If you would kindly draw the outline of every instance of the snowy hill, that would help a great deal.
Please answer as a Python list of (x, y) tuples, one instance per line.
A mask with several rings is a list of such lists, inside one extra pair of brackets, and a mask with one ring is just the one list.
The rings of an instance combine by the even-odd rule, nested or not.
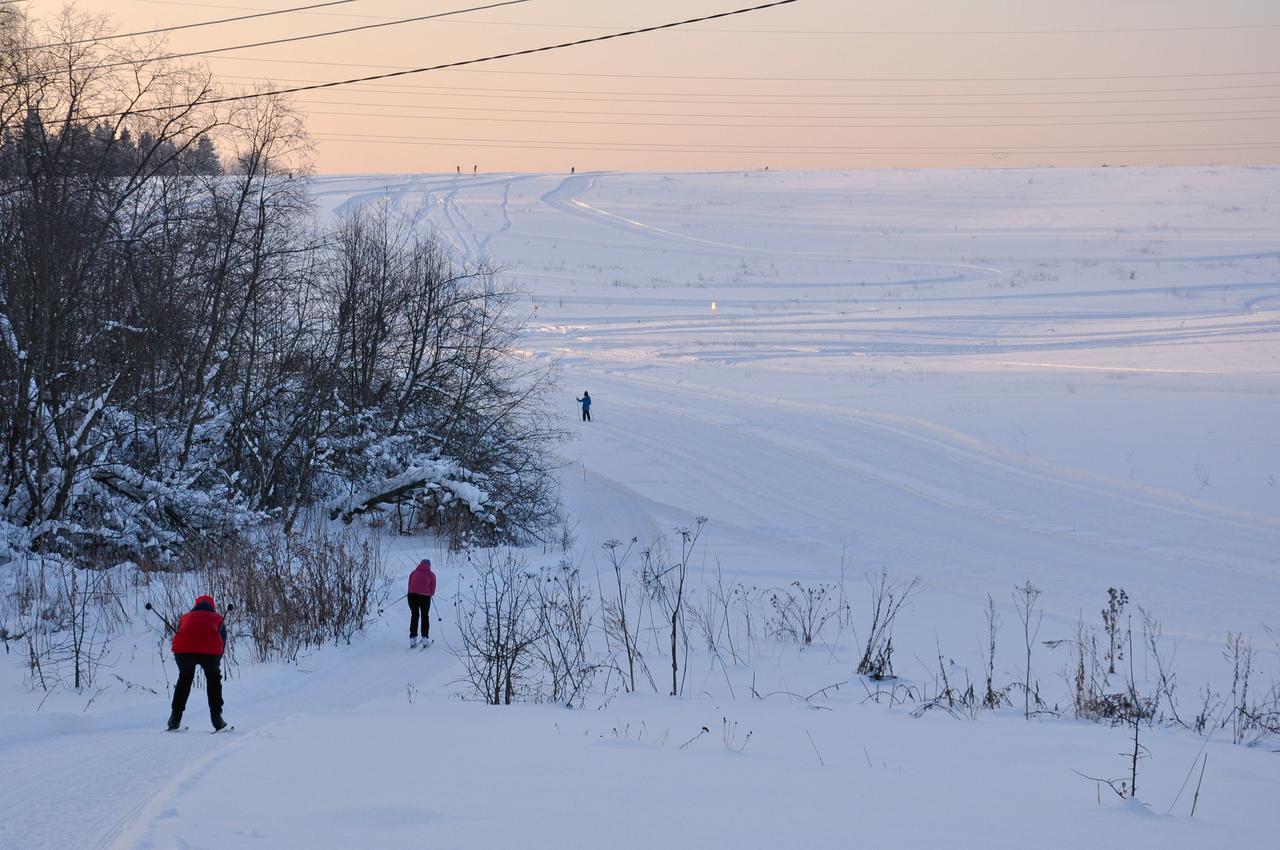
[[(441, 575), (431, 649), (410, 653), (399, 602), (353, 645), (324, 649), (291, 666), (240, 664), (225, 686), (232, 735), (203, 735), (197, 693), (188, 734), (161, 735), (173, 673), (161, 638), (138, 610), (131, 634), (115, 640), (99, 692), (29, 691), (17, 646), (0, 670), (0, 847), (651, 847), (1276, 847), (1280, 740), (1240, 747), (1226, 728), (1204, 736), (1171, 724), (1144, 727), (1136, 804), (1084, 777), (1127, 777), (1131, 729), (1069, 718), (1071, 650), (1044, 642), (1070, 640), (1080, 619), (1099, 629), (1109, 587), (1125, 589), (1138, 678), (1154, 681), (1140, 609), (1159, 622), (1186, 718), (1203, 710), (1202, 687), (1228, 700), (1234, 668), (1223, 656), (1229, 632), (1253, 639), (1257, 690), (1279, 682), (1280, 535), (1280, 167), (885, 172), (319, 177), (313, 185), (321, 217), (389, 196), (469, 261), (492, 260), (527, 294), (527, 356), (563, 370), (563, 421), (577, 437), (562, 446), (567, 546), (532, 549), (531, 561), (576, 564), (593, 588), (606, 565), (605, 540), (649, 537), (709, 516), (691, 565), (699, 591), (721, 580), (754, 589), (843, 585), (852, 609), (848, 629), (833, 622), (809, 647), (761, 630), (742, 659), (695, 645), (682, 697), (604, 686), (581, 707), (484, 705), (461, 699), (453, 602), (474, 570), (465, 557), (423, 540), (384, 540), (396, 587), (418, 557), (431, 556)], [(1002, 620), (995, 663), (997, 685), (1021, 682), (1023, 639), (1012, 591), (1030, 580), (1045, 614), (1032, 650), (1044, 712), (1027, 722), (1020, 693), (997, 711), (919, 710), (944, 676), (982, 684), (988, 595)], [(852, 674), (866, 636), (869, 573), (921, 582), (896, 624), (895, 680), (877, 683)], [(578, 423), (575, 397), (587, 388), (595, 400), (592, 423)]]

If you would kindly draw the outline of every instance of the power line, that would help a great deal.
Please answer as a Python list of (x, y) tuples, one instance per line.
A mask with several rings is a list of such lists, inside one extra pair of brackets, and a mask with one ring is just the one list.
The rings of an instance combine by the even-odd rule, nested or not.
[[(1198, 117), (1224, 115), (1242, 115), (1260, 113), (1280, 113), (1280, 109), (1259, 109), (1176, 112), (1108, 113), (1078, 113), (1045, 115), (1009, 114), (969, 114), (953, 116), (928, 115), (819, 115), (732, 113), (696, 114), (685, 112), (641, 112), (531, 108), (496, 109), (492, 107), (480, 107), (379, 103), (364, 101), (308, 101), (303, 105), (344, 106), (442, 111), (486, 112), (504, 115), (515, 113), (530, 113), (540, 115), (597, 115), (603, 117), (645, 117), (763, 119), (776, 120), (927, 120), (953, 117), (972, 120), (992, 120), (1026, 118), (1050, 118), (1073, 119), (1119, 117)], [(401, 117), (372, 112), (367, 114), (378, 117)], [(435, 116), (419, 115), (406, 117), (430, 118)], [(931, 105), (927, 104), (904, 104), (908, 106)], [(321, 114), (351, 114), (347, 113), (316, 113)]]
[[(348, 90), (376, 93), (401, 94), (424, 94), (455, 97), (500, 97), (508, 99), (592, 100), (578, 95), (605, 95), (600, 100), (612, 101), (621, 98), (632, 98), (634, 102), (669, 102), (714, 103), (729, 99), (754, 99), (760, 97), (760, 93), (697, 93), (600, 90), (391, 85), (376, 85), (364, 88), (353, 88)], [(995, 98), (1036, 96), (1049, 97), (1084, 95), (1144, 94), (1272, 89), (1280, 90), (1280, 82), (1274, 83), (1188, 87), (1124, 89), (1096, 89), (1056, 91), (975, 92), (945, 92), (849, 93), (829, 92), (812, 94), (788, 92), (786, 101), (751, 101), (757, 103), (788, 105), (807, 99), (820, 98), (869, 99), (939, 97), (972, 97)], [(1130, 100), (1044, 101), (1044, 103), (1137, 103), (1160, 102), (1147, 99)], [(274, 79), (300, 83), (319, 83), (325, 80), (274, 77)], [(260, 77), (223, 74), (223, 78), (258, 81)], [(1257, 96), (1252, 99), (1275, 98), (1279, 94)], [(549, 94), (558, 96), (539, 98), (529, 96), (536, 94)], [(1169, 102), (1196, 98), (1172, 98)], [(994, 105), (1001, 105), (1010, 101), (997, 101)], [(648, 95), (659, 99), (647, 100)], [(1220, 98), (1202, 98), (1206, 100), (1216, 100)], [(920, 103), (917, 105), (945, 105)]]
[[(802, 82), (912, 83), (988, 82), (1054, 82), (1162, 79), (1180, 79), (1273, 76), (1280, 76), (1280, 70), (1263, 70), (1159, 74), (1063, 76), (993, 77), (792, 77), (632, 74), (597, 72), (568, 72), (524, 70), (467, 69), (469, 73), (626, 79), (659, 79), (685, 82), (694, 80), (711, 81), (791, 83)], [(218, 56), (212, 58), (226, 60), (346, 67), (401, 70), (406, 73), (417, 73), (423, 70), (437, 70), (452, 66), (440, 66), (428, 69), (411, 69), (404, 66), (330, 61), (233, 56)], [(569, 46), (618, 37), (617, 34), (565, 43)], [(357, 81), (374, 80), (397, 76), (393, 73), (363, 78)], [(557, 49), (560, 45), (549, 48), (534, 49)], [(763, 8), (779, 4), (766, 4)]]
[[(1007, 122), (889, 123), (861, 124), (821, 124), (709, 122), (696, 122), (607, 121), (551, 119), (489, 118), (470, 116), (447, 116), (450, 121), (480, 121), (496, 123), (525, 123), (547, 125), (569, 125), (647, 127), (803, 129), (920, 129), (987, 128), (1074, 127), (1109, 126), (1132, 126), (1280, 120), (1280, 110), (1267, 110), (1268, 114), (1230, 117), (1175, 118), (1148, 120), (1030, 121)], [(394, 115), (340, 111), (310, 110), (311, 115), (345, 117), (426, 120), (436, 118), (428, 115)]]
[[(696, 106), (714, 105), (721, 106), (746, 106), (841, 107), (871, 105), (882, 107), (938, 107), (953, 108), (975, 106), (1046, 106), (1069, 105), (1123, 106), (1132, 104), (1193, 103), (1197, 102), (1220, 103), (1231, 101), (1268, 101), (1280, 98), (1279, 94), (1223, 97), (1144, 99), (1100, 100), (1016, 101), (969, 101), (935, 102), (924, 101), (863, 103), (844, 101), (728, 101), (716, 99), (695, 100), (651, 99), (620, 100), (613, 98), (526, 96), (520, 100), (542, 100), (590, 103), (629, 104), (651, 103)], [(463, 109), (468, 108), (443, 105), (395, 104), (370, 104), (362, 102), (302, 101), (304, 105), (308, 104), (381, 106), (397, 108)], [(429, 96), (511, 100), (516, 98), (511, 95), (493, 95), (466, 93), (442, 93), (431, 93)], [(567, 110), (541, 109), (512, 110), (513, 111), (565, 112)], [(354, 92), (380, 93), (371, 89), (346, 89)], [(503, 107), (475, 107), (481, 109), (499, 110)], [(398, 92), (381, 92), (394, 95)], [(411, 97), (415, 93), (404, 93)]]
[(361, 0), (329, 0), (331, 1), (284, 9), (263, 11), (251, 14), (206, 21), (157, 28), (126, 33), (104, 35), (100, 37), (20, 47), (19, 51), (28, 51), (58, 47), (69, 47), (83, 44), (130, 38), (242, 21), (291, 13), (302, 12), (306, 10), (352, 3)]
[(1216, 78), (1250, 76), (1271, 76), (1280, 75), (1280, 70), (1213, 72), (1162, 74), (1062, 76), (996, 77), (770, 77), (628, 74), (593, 72), (523, 71), (478, 69), (472, 73), (609, 78), (727, 81), (754, 82), (903, 82), (1017, 82), (1040, 81), (1095, 81), (1116, 80)]
[[(1247, 31), (1261, 29), (1280, 28), (1280, 23), (1263, 22), (1259, 23), (1188, 25), (1184, 26), (1095, 28), (972, 30), (764, 30), (709, 27), (697, 31), (743, 34), (794, 35), (883, 36), (979, 36), (1111, 34), (1207, 32), (1216, 31)], [(616, 28), (617, 24), (565, 24), (479, 20), (453, 22), (462, 24), (530, 28), (611, 30)], [(134, 0), (148, 4), (203, 8), (238, 9), (253, 9), (258, 7), (182, 2), (171, 0)], [(384, 20), (390, 17), (364, 14), (341, 14), (337, 16)]]
[[(631, 30), (567, 42), (425, 67), (398, 71), (365, 77), (289, 88), (212, 98), (185, 105), (189, 107), (241, 101), (283, 94), (289, 94), (411, 75), (477, 64), (520, 56), (552, 51), (642, 34), (671, 29), (704, 21), (730, 17), (791, 4), (798, 0), (773, 0), (760, 5)], [(182, 104), (160, 107), (153, 107), (134, 109), (124, 113), (113, 113), (84, 117), (79, 120), (89, 121), (183, 108)]]
[[(962, 152), (995, 150), (1016, 151), (1059, 150), (1110, 150), (1118, 145), (1063, 144), (995, 146), (991, 145), (820, 145), (710, 144), (655, 142), (622, 142), (592, 141), (588, 144), (607, 147), (718, 149), (730, 148), (757, 151), (811, 150), (816, 151), (858, 151), (862, 150), (911, 151), (945, 150)], [(446, 143), (519, 143), (561, 145), (575, 145), (574, 140), (467, 137), (434, 137), (417, 135), (409, 136), (386, 134), (364, 134), (353, 132), (335, 132), (320, 135)], [(1268, 148), (1280, 146), (1280, 141), (1241, 141), (1202, 143), (1183, 142), (1173, 143), (1146, 143), (1119, 145), (1119, 147), (1139, 147), (1155, 149), (1223, 146)]]
[(915, 147), (861, 146), (851, 147), (743, 146), (681, 145), (647, 145), (639, 143), (584, 143), (572, 141), (446, 138), (428, 138), (417, 136), (379, 136), (356, 134), (317, 134), (315, 138), (339, 143), (386, 144), (426, 147), (460, 145), (470, 148), (486, 148), (520, 150), (564, 150), (610, 152), (735, 154), (752, 155), (913, 155), (962, 156), (1026, 154), (1070, 154), (1083, 155), (1113, 153), (1195, 153), (1224, 151), (1245, 152), (1261, 152), (1280, 149), (1280, 143), (1260, 142), (1170, 145), (1059, 146)]
[[(1032, 36), (1164, 33), (1179, 33), (1250, 30), (1280, 28), (1280, 23), (1261, 23), (1233, 25), (1210, 25), (1175, 27), (1142, 27), (1086, 29), (992, 30), (778, 30), (719, 28), (701, 28), (696, 33), (763, 34), (774, 36), (803, 35), (876, 37), (885, 36), (982, 36), (986, 37), (1023, 35)], [(530, 27), (568, 29), (611, 29), (611, 25), (555, 24), (477, 20), (454, 22), (474, 26)]]
[(362, 31), (425, 21), (495, 8), (527, 3), (533, 0), (500, 0), (490, 4), (402, 19), (383, 23), (363, 25), (335, 30), (250, 43), (193, 51), (167, 54), (141, 60), (105, 63), (92, 66), (72, 68), (77, 71), (100, 70), (122, 67), (135, 67), (142, 64), (168, 60), (211, 55), (233, 50), (256, 48), (328, 37)]

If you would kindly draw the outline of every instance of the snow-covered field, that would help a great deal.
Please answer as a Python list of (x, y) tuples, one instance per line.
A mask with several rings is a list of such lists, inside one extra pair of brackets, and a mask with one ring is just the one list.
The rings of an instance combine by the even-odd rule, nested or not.
[[(696, 556), (695, 584), (712, 568), (757, 587), (847, 580), (857, 619), (866, 603), (865, 572), (921, 578), (923, 589), (898, 622), (896, 670), (905, 680), (932, 684), (941, 654), (979, 679), (988, 593), (1004, 617), (996, 679), (1007, 685), (1020, 675), (1011, 591), (1028, 579), (1044, 591), (1041, 641), (1068, 638), (1078, 617), (1097, 627), (1109, 586), (1121, 588), (1162, 623), (1186, 712), (1195, 714), (1198, 689), (1229, 690), (1231, 669), (1222, 655), (1228, 631), (1254, 636), (1261, 687), (1279, 677), (1280, 543), (1280, 168), (327, 177), (314, 181), (321, 216), (389, 196), (469, 260), (490, 258), (529, 295), (528, 356), (558, 362), (564, 376), (563, 417), (577, 438), (564, 445), (563, 491), (575, 525), (571, 559), (594, 578), (606, 538), (648, 537), (709, 516)], [(549, 706), (488, 707), (459, 700), (450, 601), (467, 564), (429, 542), (399, 540), (388, 546), (394, 572), (430, 555), (441, 573), (435, 647), (409, 654), (398, 606), (356, 645), (320, 651), (294, 668), (241, 665), (225, 689), (233, 736), (199, 735), (202, 693), (192, 695), (192, 734), (161, 735), (172, 671), (154, 631), (116, 640), (105, 692), (28, 692), (16, 650), (0, 672), (0, 847), (848, 847), (1277, 847), (1280, 741), (1250, 748), (1173, 729), (1147, 731), (1136, 805), (1077, 775), (1122, 777), (1127, 730), (1049, 716), (1027, 723), (1019, 706), (965, 721), (868, 698), (874, 686), (850, 679), (858, 650), (847, 632), (808, 648), (767, 640), (750, 665), (728, 668), (694, 655), (685, 696), (602, 694), (577, 711)], [(1065, 700), (1068, 652), (1036, 645), (1036, 672), (1052, 701)], [(1195, 779), (1178, 795), (1201, 752), (1209, 754), (1195, 819), (1188, 816)], [(594, 423), (577, 423), (575, 394), (592, 394)], [(808, 702), (781, 692), (809, 695), (834, 682), (849, 683)]]

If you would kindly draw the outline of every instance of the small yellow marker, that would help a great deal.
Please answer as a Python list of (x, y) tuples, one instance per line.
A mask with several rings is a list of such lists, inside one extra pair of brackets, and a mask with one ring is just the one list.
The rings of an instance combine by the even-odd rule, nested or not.
[(714, 301), (712, 302), (711, 303), (711, 309), (713, 312), (716, 311), (717, 307), (716, 302)]

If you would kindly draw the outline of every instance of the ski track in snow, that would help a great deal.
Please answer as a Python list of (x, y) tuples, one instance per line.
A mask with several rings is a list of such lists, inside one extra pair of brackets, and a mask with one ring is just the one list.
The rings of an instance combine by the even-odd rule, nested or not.
[[(403, 618), (397, 605), (373, 629), (382, 637), (323, 655), (323, 668), (305, 674), (310, 662), (305, 658), (281, 681), (261, 683), (233, 677), (224, 683), (227, 716), (238, 729), (231, 733), (211, 736), (203, 690), (193, 690), (184, 719), (191, 731), (177, 734), (163, 732), (168, 705), (163, 696), (155, 701), (146, 727), (125, 721), (121, 728), (93, 728), (52, 738), (37, 735), (29, 743), (20, 740), (5, 749), (5, 763), (23, 766), (24, 781), (0, 791), (0, 847), (27, 850), (123, 850), (155, 846), (147, 837), (153, 824), (173, 816), (175, 803), (223, 759), (234, 759), (241, 750), (252, 752), (254, 742), (288, 728), (298, 717), (311, 712), (345, 712), (404, 689), (406, 678), (430, 678), (448, 667), (447, 647), (438, 644), (429, 651), (408, 655), (403, 649)], [(66, 844), (66, 835), (84, 836), (78, 843)], [(66, 794), (76, 794), (76, 806), (67, 806)]]
[[(566, 500), (579, 511), (588, 551), (606, 537), (648, 537), (703, 512), (711, 514), (711, 549), (728, 569), (763, 583), (834, 578), (846, 542), (861, 567), (923, 576), (928, 589), (920, 616), (961, 608), (976, 622), (984, 595), (1034, 577), (1053, 621), (1068, 624), (1112, 582), (1158, 613), (1192, 658), (1219, 656), (1223, 629), (1271, 623), (1280, 593), (1280, 512), (1264, 486), (1234, 501), (1205, 486), (1192, 495), (1070, 454), (1033, 454), (994, 424), (911, 399), (1014, 375), (1015, 391), (1073, 381), (1059, 396), (1101, 401), (1143, 392), (1176, 405), (1184, 392), (1273, 410), (1280, 377), (1280, 252), (1265, 250), (1265, 238), (1178, 223), (1146, 231), (1104, 226), (1123, 206), (1051, 225), (997, 212), (972, 224), (959, 212), (953, 229), (888, 208), (909, 223), (896, 230), (873, 221), (877, 204), (912, 195), (929, 175), (847, 179), (892, 185), (860, 206), (840, 206), (839, 175), (684, 175), (464, 176), (450, 174), (316, 179), (315, 193), (322, 211), (337, 216), (386, 197), (446, 241), (460, 263), (493, 259), (530, 290), (534, 314), (525, 344), (536, 356), (559, 361), (574, 391), (592, 389), (596, 422), (577, 428), (580, 439), (562, 446)], [(210, 773), (317, 713), (339, 713), (405, 694), (406, 678), (439, 683), (453, 664), (442, 641), (421, 659), (396, 651), (404, 637), (398, 620), (381, 622), (366, 641), (319, 655), (322, 665), (227, 682), (227, 716), (242, 729), (231, 737), (203, 735), (203, 692), (193, 692), (187, 715), (191, 734), (161, 734), (166, 708), (157, 701), (153, 726), (140, 727), (127, 712), (76, 733), (3, 739), (5, 761), (21, 766), (21, 780), (0, 792), (0, 847), (117, 849), (163, 846), (164, 829)], [(1238, 468), (1269, 472), (1278, 455), (1273, 428), (1255, 441), (1240, 440)], [(806, 202), (747, 192), (763, 178), (829, 205), (792, 224)], [(716, 206), (721, 185), (744, 196)], [(1069, 441), (1070, 435), (1032, 433), (1028, 439)]]
[[(883, 535), (861, 530), (862, 543), (889, 556), (902, 554), (895, 517), (915, 516), (908, 526), (954, 529), (943, 540), (915, 539), (910, 547), (981, 568), (985, 560), (1005, 561), (1010, 580), (1028, 570), (1026, 555), (1034, 554), (1063, 569), (1074, 558), (1119, 571), (1156, 593), (1175, 574), (1195, 598), (1231, 608), (1243, 585), (1249, 600), (1274, 600), (1280, 588), (1276, 567), (1280, 530), (1277, 514), (1231, 508), (1025, 456), (922, 419), (736, 392), (722, 385), (673, 376), (688, 361), (734, 368), (839, 361), (854, 354), (977, 355), (1110, 351), (1211, 342), (1274, 341), (1280, 334), (1280, 319), (1261, 307), (1276, 299), (1277, 280), (1055, 290), (1010, 294), (980, 292), (1011, 273), (992, 264), (897, 259), (829, 251), (782, 250), (691, 236), (583, 201), (613, 174), (565, 177), (536, 197), (538, 206), (582, 221), (556, 228), (579, 244), (623, 238), (622, 250), (634, 250), (636, 237), (656, 251), (722, 257), (772, 257), (888, 267), (904, 277), (867, 284), (877, 287), (924, 287), (915, 303), (1008, 302), (1000, 315), (929, 313), (913, 327), (864, 299), (797, 302), (820, 310), (770, 310), (769, 316), (732, 311), (759, 300), (757, 291), (719, 299), (723, 317), (690, 318), (687, 312), (711, 300), (609, 292), (561, 296), (579, 310), (598, 304), (579, 330), (548, 329), (540, 344), (559, 355), (567, 370), (606, 389), (600, 396), (628, 427), (604, 438), (618, 470), (664, 468), (663, 498), (647, 488), (671, 516), (696, 514), (699, 503), (717, 503), (733, 535), (802, 547), (807, 539), (868, 524), (887, 529)], [(1099, 264), (1169, 268), (1264, 262), (1278, 258), (1274, 251), (1210, 252), (1110, 258)], [(802, 468), (825, 485), (812, 493), (770, 494), (759, 467), (777, 461), (777, 476)], [(503, 239), (518, 240), (522, 221), (543, 215), (527, 204), (510, 223), (510, 182), (503, 185)], [(1081, 297), (1132, 303), (1135, 297), (1163, 301), (1160, 307), (1079, 310)], [(764, 295), (791, 287), (836, 291), (860, 288), (851, 281), (795, 283), (784, 277)], [(517, 275), (579, 289), (576, 275), (519, 270)], [(1018, 557), (992, 556), (987, 541), (1013, 539)], [(717, 349), (716, 337), (740, 338), (751, 333), (754, 347)], [(950, 592), (970, 591), (964, 569), (954, 568)], [(1059, 301), (1065, 309), (1027, 311), (1026, 303)], [(633, 369), (631, 348), (644, 352), (650, 368)], [(1268, 617), (1267, 601), (1245, 607), (1260, 621)], [(1151, 373), (1215, 375), (1215, 370), (1173, 369)], [(550, 307), (555, 298), (534, 289), (534, 299)], [(1045, 325), (1067, 328), (1078, 323), (1084, 328), (1045, 334)], [(943, 276), (912, 273), (923, 268), (944, 270)], [(832, 335), (856, 337), (856, 342), (835, 344)], [(1060, 599), (1064, 616), (1076, 600)], [(619, 306), (643, 311), (611, 315)], [(998, 322), (998, 336), (982, 335)], [(753, 422), (763, 424), (738, 437)]]

